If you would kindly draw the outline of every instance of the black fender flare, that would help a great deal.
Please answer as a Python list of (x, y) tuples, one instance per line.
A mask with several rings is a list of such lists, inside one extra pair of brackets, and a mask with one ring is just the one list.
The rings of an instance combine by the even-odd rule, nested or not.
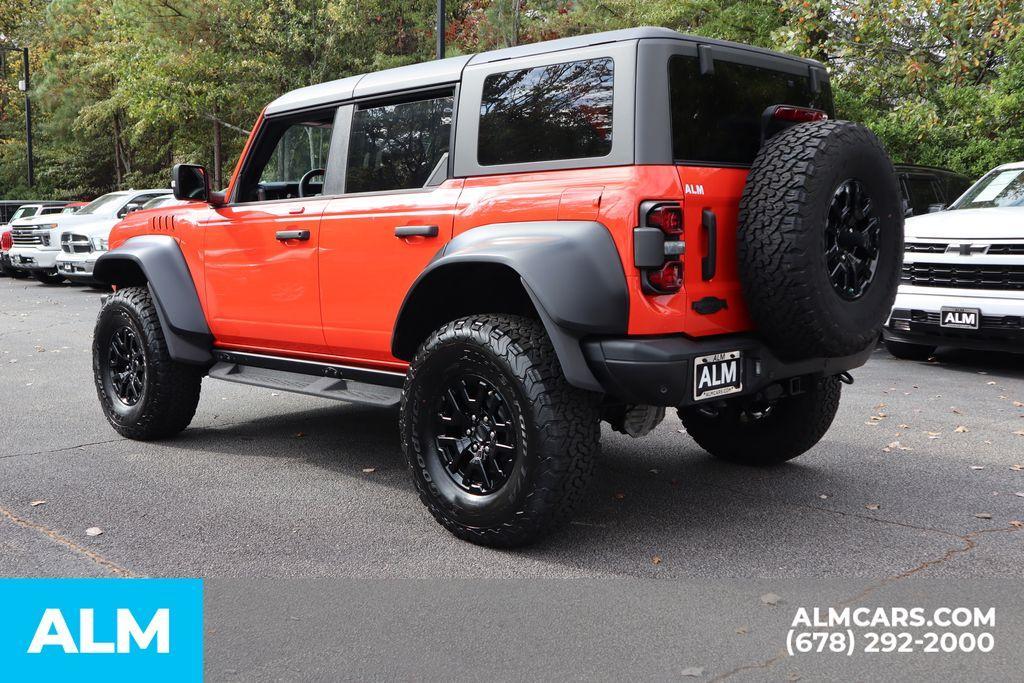
[(493, 224), (480, 226), (459, 234), (437, 253), (410, 288), (397, 317), (392, 340), (392, 350), (396, 349), (402, 321), (414, 292), (426, 280), (443, 269), (457, 264), (490, 263), (506, 266), (517, 274), (539, 315), (552, 342), (566, 378), (572, 385), (594, 391), (604, 391), (589, 368), (582, 352), (580, 341), (585, 335), (626, 334), (628, 322), (629, 299), (624, 269), (614, 240), (605, 225), (594, 221), (553, 221)]
[(115, 250), (102, 254), (96, 261), (93, 274), (96, 279), (106, 284), (123, 286), (147, 284), (153, 298), (171, 357), (177, 361), (199, 365), (209, 365), (213, 363), (212, 353), (213, 337), (208, 325), (187, 263), (176, 240), (169, 235), (144, 235), (129, 239)]

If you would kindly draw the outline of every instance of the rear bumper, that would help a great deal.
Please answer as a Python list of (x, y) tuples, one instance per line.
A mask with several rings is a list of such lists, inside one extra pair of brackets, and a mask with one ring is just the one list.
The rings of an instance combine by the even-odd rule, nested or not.
[(730, 335), (698, 340), (674, 336), (611, 338), (584, 341), (582, 347), (589, 366), (607, 394), (627, 403), (670, 406), (679, 406), (710, 402), (715, 399), (694, 401), (694, 362), (698, 357), (735, 351), (742, 352), (742, 390), (721, 398), (727, 399), (758, 394), (795, 378), (819, 375), (832, 376), (863, 365), (871, 355), (873, 346), (857, 354), (839, 358), (817, 358), (789, 361), (780, 360), (758, 338), (751, 335)]

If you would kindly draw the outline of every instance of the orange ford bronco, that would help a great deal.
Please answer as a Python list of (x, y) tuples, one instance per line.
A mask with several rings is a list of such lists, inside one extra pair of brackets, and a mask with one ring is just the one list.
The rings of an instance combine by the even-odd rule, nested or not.
[(598, 454), (601, 420), (636, 438), (650, 432), (673, 407), (696, 442), (716, 458), (756, 465), (779, 463), (807, 451), (824, 435), (837, 411), (841, 382), (866, 361), (893, 302), (903, 248), (901, 199), (890, 160), (874, 135), (859, 124), (834, 120), (828, 75), (821, 64), (752, 47), (693, 37), (658, 28), (640, 28), (528, 45), (351, 77), (290, 92), (264, 108), (225, 192), (212, 192), (204, 168), (182, 164), (173, 169), (173, 192), (187, 204), (131, 214), (114, 229), (94, 276), (116, 288), (99, 313), (93, 346), (95, 381), (103, 409), (116, 431), (136, 440), (168, 437), (187, 427), (196, 409), (203, 376), (382, 407), (400, 405), (401, 440), (418, 494), (434, 517), (452, 533), (476, 543), (505, 546), (528, 543), (566, 519), (582, 495)]

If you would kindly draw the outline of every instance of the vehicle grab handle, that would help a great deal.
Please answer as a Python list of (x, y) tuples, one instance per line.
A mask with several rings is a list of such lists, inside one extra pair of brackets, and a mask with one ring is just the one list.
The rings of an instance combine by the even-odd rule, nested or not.
[(310, 239), (310, 230), (285, 230), (276, 232), (276, 239), (280, 241), (297, 240), (305, 241)]
[(426, 237), (437, 237), (440, 228), (436, 225), (430, 225), (428, 226), (401, 226), (395, 228), (395, 236), (401, 238), (417, 236)]

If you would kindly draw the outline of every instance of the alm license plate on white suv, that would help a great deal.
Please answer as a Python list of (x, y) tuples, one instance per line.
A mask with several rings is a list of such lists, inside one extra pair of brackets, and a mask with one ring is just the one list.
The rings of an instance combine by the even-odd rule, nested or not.
[(980, 309), (974, 308), (950, 307), (944, 307), (940, 309), (940, 327), (946, 328), (978, 330), (981, 316)]
[(733, 351), (698, 357), (694, 359), (694, 400), (698, 401), (735, 393), (742, 391), (742, 355), (740, 351)]

